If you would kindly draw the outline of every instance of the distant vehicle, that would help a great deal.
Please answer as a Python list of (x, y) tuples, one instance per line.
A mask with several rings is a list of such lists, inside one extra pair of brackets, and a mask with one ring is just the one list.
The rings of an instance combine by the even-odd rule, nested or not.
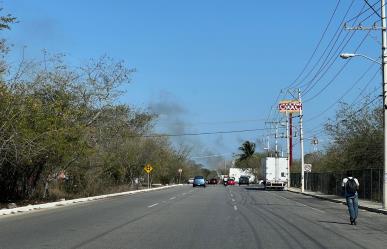
[(186, 183), (190, 184), (193, 184), (194, 180), (194, 178), (189, 178), (188, 182)]
[(200, 186), (206, 187), (206, 182), (203, 176), (195, 176), (193, 183), (193, 187)]
[(218, 179), (214, 178), (213, 178), (209, 180), (209, 184), (218, 184)]
[(227, 185), (235, 185), (235, 179), (233, 178), (229, 178), (227, 182)]
[(265, 189), (275, 189), (284, 190), (286, 187), (288, 180), (288, 176), (287, 178), (288, 172), (288, 163), (287, 158), (286, 158), (265, 157), (267, 158), (262, 158), (261, 169), (261, 174), (264, 178), (263, 181)]
[(233, 177), (235, 180), (237, 184), (238, 182), (240, 177), (243, 176), (247, 176), (249, 179), (249, 183), (252, 183), (256, 181), (255, 176), (253, 173), (253, 169), (249, 168), (245, 169), (237, 168), (233, 168), (233, 167), (229, 169), (229, 177)]
[(249, 185), (249, 177), (245, 176), (241, 176), (239, 179), (238, 184), (241, 185)]

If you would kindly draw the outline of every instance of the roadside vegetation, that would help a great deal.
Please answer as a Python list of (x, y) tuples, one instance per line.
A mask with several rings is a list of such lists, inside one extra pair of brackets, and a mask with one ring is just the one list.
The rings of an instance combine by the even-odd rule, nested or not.
[[(43, 59), (30, 60), (24, 58), (16, 65), (8, 63), (7, 56), (9, 49), (5, 40), (0, 40), (1, 59), (0, 64), (0, 203), (44, 201), (88, 196), (137, 188), (141, 188), (143, 183), (146, 185), (147, 177), (143, 169), (149, 162), (153, 167), (151, 183), (166, 184), (184, 182), (194, 175), (209, 176), (212, 172), (201, 165), (189, 160), (189, 149), (183, 147), (176, 149), (168, 138), (155, 135), (153, 128), (157, 121), (157, 114), (118, 102), (119, 98), (125, 92), (121, 91), (130, 83), (135, 70), (127, 67), (123, 61), (117, 61), (107, 56), (93, 59), (82, 65), (73, 66), (66, 63), (66, 56), (61, 54), (51, 54), (44, 52)], [(10, 15), (0, 16), (0, 32), (7, 32), (18, 19)], [(182, 169), (181, 178), (177, 169)]]

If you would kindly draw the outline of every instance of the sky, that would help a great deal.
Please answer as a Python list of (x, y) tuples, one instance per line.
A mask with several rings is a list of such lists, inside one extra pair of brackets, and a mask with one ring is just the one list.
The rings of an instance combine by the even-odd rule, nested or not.
[[(340, 102), (345, 102), (361, 107), (360, 101), (364, 95), (377, 96), (381, 91), (379, 66), (363, 58), (355, 58), (345, 61), (339, 58), (340, 52), (359, 52), (377, 60), (380, 53), (380, 30), (368, 31), (348, 31), (343, 28), (343, 21), (348, 21), (348, 26), (372, 26), (379, 18), (362, 0), (328, 0), (324, 1), (294, 0), (267, 1), (251, 0), (238, 1), (208, 0), (185, 1), (181, 0), (118, 0), (112, 1), (92, 0), (41, 1), (21, 0), (2, 0), (2, 14), (11, 13), (20, 21), (9, 30), (1, 33), (13, 46), (9, 61), (16, 63), (20, 60), (23, 49), (27, 58), (42, 58), (42, 50), (52, 53), (64, 53), (71, 64), (79, 65), (91, 58), (107, 55), (117, 60), (124, 60), (127, 66), (137, 69), (119, 102), (160, 114), (155, 127), (155, 132), (173, 134), (227, 132), (231, 133), (175, 137), (171, 138), (175, 146), (188, 146), (194, 159), (214, 168), (238, 154), (238, 147), (246, 140), (257, 142), (257, 150), (262, 151), (269, 137), (271, 148), (274, 144), (273, 126), (267, 122), (277, 122), (285, 117), (275, 109), (279, 100), (292, 99), (299, 87), (303, 101), (304, 119), (305, 153), (312, 152), (311, 140), (315, 135), (319, 141), (318, 150), (323, 150), (330, 138), (323, 133), (323, 124), (334, 117)], [(375, 0), (369, 2), (377, 12), (381, 5)], [(286, 139), (279, 139), (281, 150), (285, 150)], [(299, 156), (299, 142), (294, 144), (295, 156)], [(295, 131), (298, 129), (298, 118), (294, 118)], [(278, 134), (285, 132), (282, 127)], [(245, 130), (255, 131), (239, 132)]]

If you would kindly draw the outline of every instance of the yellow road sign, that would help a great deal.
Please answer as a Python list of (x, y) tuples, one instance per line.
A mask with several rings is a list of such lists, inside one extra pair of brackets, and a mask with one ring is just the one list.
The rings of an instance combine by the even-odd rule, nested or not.
[(148, 165), (145, 165), (144, 169), (147, 174), (150, 174), (153, 169), (153, 168), (150, 164), (146, 164)]

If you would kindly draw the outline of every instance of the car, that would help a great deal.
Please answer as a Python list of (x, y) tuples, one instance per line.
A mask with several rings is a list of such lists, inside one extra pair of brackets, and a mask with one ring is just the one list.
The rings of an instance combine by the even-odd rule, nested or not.
[(246, 176), (241, 176), (239, 179), (238, 184), (241, 185), (249, 185), (249, 178)]
[(193, 183), (193, 187), (200, 186), (206, 187), (206, 182), (203, 176), (195, 176)]
[(218, 184), (218, 179), (214, 178), (212, 178), (209, 180), (209, 184)]
[(188, 182), (186, 183), (190, 184), (193, 184), (194, 180), (194, 178), (189, 178)]
[(227, 185), (235, 185), (235, 179), (233, 178), (229, 178), (227, 182)]

